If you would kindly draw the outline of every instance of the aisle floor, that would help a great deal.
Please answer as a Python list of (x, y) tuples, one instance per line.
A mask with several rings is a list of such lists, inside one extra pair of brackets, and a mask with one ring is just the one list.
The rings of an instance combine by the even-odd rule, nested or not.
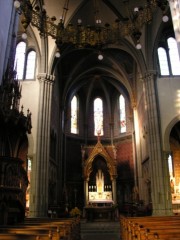
[(120, 240), (120, 227), (119, 222), (91, 222), (81, 221), (81, 240)]

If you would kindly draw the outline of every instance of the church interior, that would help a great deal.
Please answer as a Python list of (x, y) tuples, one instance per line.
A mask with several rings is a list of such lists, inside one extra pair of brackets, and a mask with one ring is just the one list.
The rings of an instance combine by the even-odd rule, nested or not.
[(106, 220), (111, 221), (117, 220), (122, 213), (126, 216), (176, 216), (180, 214), (180, 53), (180, 0), (174, 0), (50, 0), (0, 0), (0, 7), (0, 200), (0, 225), (9, 225), (22, 222), (27, 218), (68, 218), (75, 209), (80, 217), (89, 221)]

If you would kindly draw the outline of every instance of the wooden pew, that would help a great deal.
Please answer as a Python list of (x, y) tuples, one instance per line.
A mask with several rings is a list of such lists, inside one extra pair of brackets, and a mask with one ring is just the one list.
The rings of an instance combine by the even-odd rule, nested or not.
[[(3, 233), (5, 234), (0, 234), (0, 239), (3, 240), (50, 240), (49, 236), (45, 235), (37, 235), (39, 236), (35, 235), (31, 234), (32, 235), (26, 234), (17, 234)], [(55, 240), (55, 238), (51, 238), (51, 240)]]
[(133, 217), (126, 217), (120, 216), (120, 226), (122, 237), (123, 240), (130, 240), (134, 239), (139, 240), (149, 240), (160, 239), (164, 240), (170, 239), (172, 238), (177, 240), (180, 235), (180, 216), (163, 216)]
[(0, 240), (4, 239), (4, 240), (8, 239), (17, 240), (34, 240), (38, 239), (47, 240), (57, 240), (61, 239), (66, 240), (73, 240), (80, 239), (80, 219), (48, 219), (37, 219), (33, 218), (35, 219), (29, 219), (23, 224), (19, 224), (15, 226), (1, 226), (0, 229)]
[(175, 232), (179, 232), (180, 226), (180, 222), (179, 220), (173, 221), (173, 222), (172, 226), (169, 221), (164, 221), (160, 220), (162, 221), (150, 221), (144, 222), (139, 224), (139, 223), (132, 225), (132, 226), (131, 230), (132, 236), (137, 236), (137, 239), (143, 239), (144, 236), (149, 236), (157, 232), (157, 231), (160, 232), (160, 231), (163, 232), (169, 230), (171, 230)]

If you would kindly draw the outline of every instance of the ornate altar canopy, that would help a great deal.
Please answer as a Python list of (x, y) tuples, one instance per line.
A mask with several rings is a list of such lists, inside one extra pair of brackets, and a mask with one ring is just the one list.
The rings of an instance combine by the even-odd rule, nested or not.
[(84, 208), (86, 213), (87, 218), (92, 220), (102, 218), (108, 218), (106, 219), (112, 218), (112, 213), (114, 204), (116, 204), (116, 178), (117, 176), (115, 147), (114, 145), (108, 146), (103, 146), (98, 137), (98, 143), (94, 146), (83, 146), (82, 151), (82, 160), (84, 183), (84, 192), (85, 204)]

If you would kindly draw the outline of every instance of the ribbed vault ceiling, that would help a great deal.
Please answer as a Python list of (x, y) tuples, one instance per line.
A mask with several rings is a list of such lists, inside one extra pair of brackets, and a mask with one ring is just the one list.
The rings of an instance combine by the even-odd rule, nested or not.
[[(67, 98), (80, 91), (84, 92), (85, 96), (89, 96), (101, 94), (108, 95), (110, 96), (112, 92), (123, 93), (128, 97), (131, 102), (133, 94), (133, 92), (136, 87), (136, 78), (139, 67), (134, 56), (136, 51), (133, 41), (130, 36), (125, 38), (120, 40), (111, 46), (104, 46), (99, 49), (74, 49), (68, 46), (63, 46), (61, 50), (61, 56), (59, 60), (56, 60), (57, 75), (60, 82), (61, 91), (63, 92), (63, 99), (66, 100)], [(112, 26), (116, 19), (124, 20), (128, 15), (128, 9), (133, 11), (134, 7), (143, 6), (148, 2), (143, 0), (139, 1), (131, 0), (127, 1), (123, 0), (97, 0), (99, 1), (89, 0), (69, 0), (69, 3), (67, 13), (65, 20), (65, 27), (69, 22), (76, 24), (78, 19), (82, 19), (82, 24), (87, 25), (94, 25), (95, 21), (94, 5), (96, 1), (99, 13), (98, 13), (103, 25), (108, 22)], [(58, 23), (59, 19), (62, 15), (65, 1), (55, 0), (37, 0), (43, 5), (45, 5), (49, 17), (56, 16), (57, 20), (56, 23)], [(97, 57), (100, 49), (104, 57), (102, 61), (99, 61)]]
[(57, 64), (57, 69), (58, 75), (61, 80), (61, 87), (64, 93), (64, 100), (70, 95), (82, 90), (87, 97), (89, 95), (89, 91), (91, 91), (90, 97), (92, 95), (96, 96), (104, 94), (107, 92), (110, 97), (115, 91), (123, 93), (128, 97), (128, 93), (133, 86), (133, 80), (131, 77), (133, 74), (134, 68), (136, 64), (131, 55), (124, 51), (119, 49), (111, 48), (107, 48), (102, 51), (103, 57), (104, 57), (102, 61), (98, 61), (98, 51), (91, 49), (85, 49), (73, 50), (62, 56)]

